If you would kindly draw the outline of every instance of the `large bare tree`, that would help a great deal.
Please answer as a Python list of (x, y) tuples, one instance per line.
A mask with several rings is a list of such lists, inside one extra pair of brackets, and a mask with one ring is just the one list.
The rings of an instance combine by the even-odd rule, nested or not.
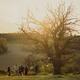
[[(75, 30), (74, 29), (74, 28), (78, 22), (79, 21), (78, 19), (73, 17), (72, 14), (72, 10), (71, 6), (70, 6), (66, 8), (65, 5), (60, 5), (56, 8), (58, 9), (52, 10), (53, 9), (48, 9), (49, 13), (49, 14), (46, 19), (41, 21), (30, 15), (28, 15), (28, 19), (26, 19), (27, 22), (21, 25), (21, 31), (26, 35), (27, 39), (32, 40), (34, 43), (34, 45), (39, 45), (35, 48), (41, 52), (42, 50), (42, 52), (47, 54), (48, 58), (51, 62), (52, 63), (54, 68), (53, 67), (54, 71), (53, 69), (54, 74), (61, 74), (61, 69), (63, 64), (62, 61), (62, 56), (67, 53), (68, 53), (70, 52), (66, 50), (66, 48), (69, 43), (69, 41), (73, 35)], [(33, 28), (33, 26), (37, 26), (39, 28)]]

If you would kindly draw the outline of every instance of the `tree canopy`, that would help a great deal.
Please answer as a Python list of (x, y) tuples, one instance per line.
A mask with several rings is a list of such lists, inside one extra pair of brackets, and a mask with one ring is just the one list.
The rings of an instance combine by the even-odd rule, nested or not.
[[(74, 31), (77, 31), (73, 28), (77, 25), (78, 25), (79, 19), (73, 17), (72, 15), (73, 11), (72, 13), (72, 7), (70, 6), (69, 5), (66, 9), (65, 5), (62, 4), (58, 6), (57, 9), (53, 10), (52, 9), (48, 9), (49, 13), (49, 14), (46, 19), (41, 21), (36, 19), (36, 18), (31, 15), (28, 15), (27, 22), (22, 24), (21, 27), (21, 31), (25, 34), (28, 39), (32, 40), (35, 45), (39, 45), (35, 48), (37, 48), (37, 50), (42, 51), (42, 52), (47, 54), (48, 57), (52, 63), (54, 68), (53, 72), (55, 73), (53, 74), (61, 74), (61, 68), (63, 64), (62, 61), (63, 63), (62, 58), (62, 56), (66, 54), (70, 54), (71, 53), (68, 49), (67, 51), (67, 47), (71, 38), (74, 36)], [(37, 28), (31, 28), (31, 24), (35, 24), (33, 25), (39, 27)]]

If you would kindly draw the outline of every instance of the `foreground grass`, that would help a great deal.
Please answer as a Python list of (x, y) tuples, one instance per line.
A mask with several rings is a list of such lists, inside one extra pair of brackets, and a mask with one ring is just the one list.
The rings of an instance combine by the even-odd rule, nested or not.
[(9, 76), (11, 77), (7, 76), (0, 76), (0, 80), (80, 80), (80, 75), (64, 75), (60, 76), (59, 74), (59, 76), (47, 75), (38, 75), (36, 76)]

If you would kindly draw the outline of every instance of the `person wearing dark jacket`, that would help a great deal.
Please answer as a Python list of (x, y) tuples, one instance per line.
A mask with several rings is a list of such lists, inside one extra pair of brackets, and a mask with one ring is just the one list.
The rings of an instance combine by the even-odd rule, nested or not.
[(28, 73), (28, 66), (26, 65), (24, 69), (24, 74), (27, 75)]
[(11, 70), (10, 65), (7, 69), (8, 75), (9, 77), (11, 74)]

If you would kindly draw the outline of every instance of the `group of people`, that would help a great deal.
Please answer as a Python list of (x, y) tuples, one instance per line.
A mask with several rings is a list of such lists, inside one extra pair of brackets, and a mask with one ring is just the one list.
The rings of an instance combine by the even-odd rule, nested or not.
[(13, 66), (13, 70), (9, 65), (7, 69), (8, 76), (10, 76), (12, 74), (19, 75), (17, 76), (21, 75), (19, 76), (26, 75), (27, 75), (28, 71), (28, 67), (26, 66), (21, 65), (19, 66)]
[[(16, 66), (18, 65), (14, 66), (13, 67), (13, 68), (9, 66), (7, 69), (8, 76), (11, 76), (9, 75), (14, 74), (18, 76), (27, 75), (30, 69), (27, 65), (23, 66), (24, 65)], [(37, 65), (35, 65), (34, 70), (34, 71), (36, 75), (39, 71), (39, 66)]]

